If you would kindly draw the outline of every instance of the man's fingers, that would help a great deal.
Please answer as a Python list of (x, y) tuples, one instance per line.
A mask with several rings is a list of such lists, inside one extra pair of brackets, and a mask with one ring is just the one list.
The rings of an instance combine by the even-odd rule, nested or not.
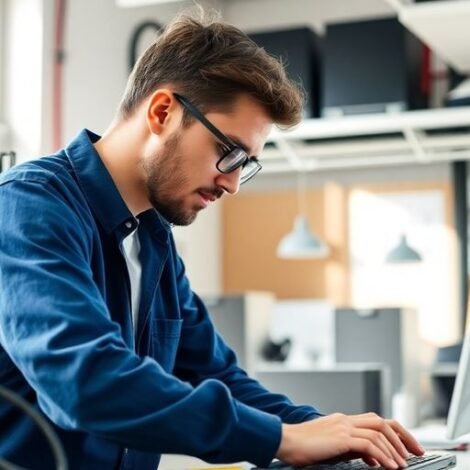
[(406, 467), (406, 461), (393, 446), (387, 439), (383, 434), (378, 431), (373, 430), (369, 429), (355, 429), (353, 432), (353, 436), (369, 440), (381, 450), (388, 457), (394, 460), (398, 464), (402, 467)]
[[(374, 414), (367, 414), (363, 415), (357, 415), (353, 417), (353, 424), (362, 428), (372, 429), (382, 433), (403, 458), (407, 457), (410, 451), (414, 453), (420, 447), (411, 434), (406, 431), (398, 422), (391, 420), (385, 420)], [(402, 431), (406, 434), (405, 439), (403, 439)], [(419, 452), (418, 455), (422, 453), (423, 452)]]
[(399, 436), (401, 440), (409, 451), (416, 455), (420, 455), (424, 454), (425, 450), (416, 440), (413, 435), (402, 426), (399, 422), (392, 420), (387, 420), (390, 426)]
[(386, 468), (398, 469), (399, 465), (380, 448), (368, 439), (364, 438), (357, 437), (351, 439), (351, 450), (355, 452), (359, 452), (364, 458), (376, 460), (379, 464)]
[(378, 461), (372, 458), (365, 456), (361, 458), (365, 463), (371, 467), (376, 467), (380, 465)]

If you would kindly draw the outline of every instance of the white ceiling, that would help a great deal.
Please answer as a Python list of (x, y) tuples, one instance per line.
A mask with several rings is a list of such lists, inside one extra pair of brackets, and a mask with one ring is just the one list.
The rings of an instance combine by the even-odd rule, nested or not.
[(470, 41), (470, 0), (456, 0), (434, 1), (412, 4), (402, 0), (387, 0), (395, 9), (402, 24), (415, 34), (446, 62), (462, 73), (470, 73), (470, 56), (468, 52), (468, 45)]
[[(354, 19), (362, 19), (393, 15), (395, 11), (386, 0), (200, 0), (200, 3), (218, 7), (223, 13), (225, 19), (246, 30), (257, 30), (287, 27), (293, 25), (309, 25), (319, 32), (323, 30), (325, 24), (329, 22), (347, 21)], [(123, 7), (135, 7), (147, 5), (180, 2), (182, 6), (191, 5), (192, 1), (178, 0), (116, 0), (117, 5)]]
[(354, 19), (363, 19), (394, 15), (396, 11), (384, 0), (249, 0), (223, 0), (218, 2), (222, 5), (225, 18), (243, 29), (250, 30), (270, 29), (274, 27), (286, 27), (296, 24), (310, 25), (318, 32), (322, 32), (325, 24), (333, 22), (346, 21)]

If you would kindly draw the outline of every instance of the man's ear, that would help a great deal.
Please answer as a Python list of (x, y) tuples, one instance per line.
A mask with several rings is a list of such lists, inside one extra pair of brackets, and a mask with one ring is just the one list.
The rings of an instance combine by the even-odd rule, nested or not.
[(153, 93), (149, 100), (147, 108), (147, 123), (151, 132), (158, 135), (168, 126), (171, 120), (171, 112), (176, 105), (176, 100), (170, 90), (164, 89), (159, 89)]

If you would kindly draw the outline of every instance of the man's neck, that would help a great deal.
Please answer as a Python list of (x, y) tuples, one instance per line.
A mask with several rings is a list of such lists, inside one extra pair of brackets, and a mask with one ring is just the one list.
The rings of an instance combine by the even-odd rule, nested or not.
[(118, 121), (114, 122), (99, 141), (95, 143), (95, 148), (112, 178), (117, 188), (131, 213), (135, 216), (151, 207), (147, 197), (147, 192), (144, 184), (140, 162), (142, 155), (146, 136), (142, 128), (136, 120), (131, 118), (125, 121)]

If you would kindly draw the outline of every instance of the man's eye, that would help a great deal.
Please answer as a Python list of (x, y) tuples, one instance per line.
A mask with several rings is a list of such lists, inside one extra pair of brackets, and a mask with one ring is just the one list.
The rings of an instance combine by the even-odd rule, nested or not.
[(227, 153), (227, 149), (223, 144), (219, 143), (217, 145), (217, 152), (220, 158), (221, 157), (222, 157)]

